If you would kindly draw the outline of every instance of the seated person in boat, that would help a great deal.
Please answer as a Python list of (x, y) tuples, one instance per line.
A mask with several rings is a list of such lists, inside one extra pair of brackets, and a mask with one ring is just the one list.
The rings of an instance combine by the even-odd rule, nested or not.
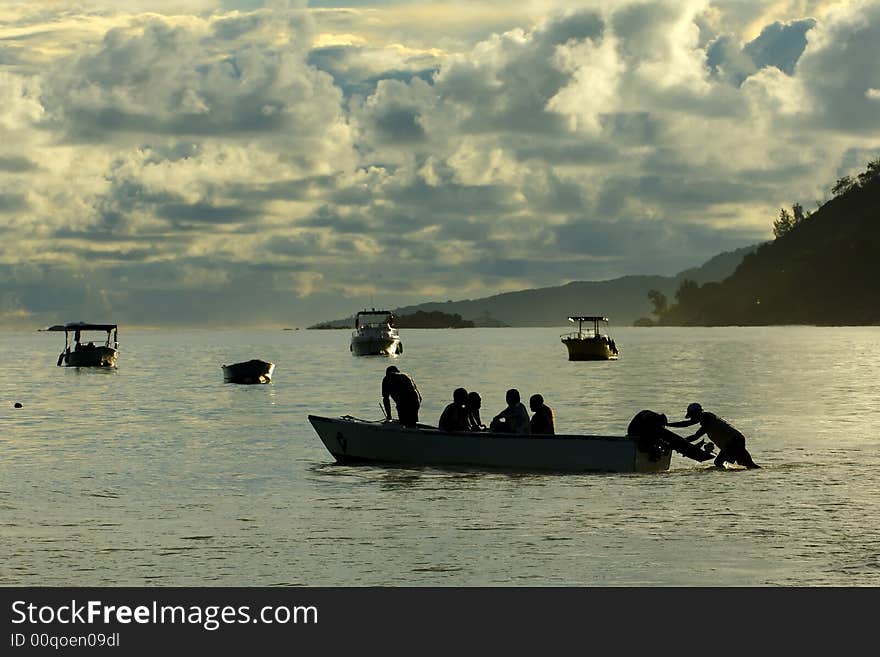
[[(693, 445), (687, 440), (666, 428), (669, 423), (666, 415), (650, 410), (642, 410), (633, 417), (627, 429), (627, 435), (640, 438), (640, 447), (658, 458), (670, 448), (698, 461), (704, 461), (712, 458), (712, 447), (711, 443), (704, 446), (703, 444)], [(673, 424), (669, 426), (677, 426)]]
[(468, 417), (468, 413), (466, 405), (468, 392), (463, 388), (456, 388), (453, 393), (453, 401), (447, 405), (442, 413), (438, 423), (440, 430), (448, 432), (465, 431), (469, 430)]
[(482, 423), (480, 415), (481, 401), (480, 395), (474, 391), (468, 393), (466, 402), (468, 426), (468, 430), (473, 431), (484, 431), (488, 428)]
[(384, 410), (388, 421), (392, 419), (390, 399), (394, 399), (400, 423), (404, 426), (415, 427), (418, 422), (418, 412), (422, 399), (420, 392), (411, 377), (402, 372), (394, 365), (387, 367), (385, 376), (382, 382), (382, 394)]
[(532, 434), (547, 435), (555, 435), (555, 418), (553, 410), (544, 403), (543, 395), (535, 394), (530, 397), (530, 408), (534, 414), (531, 419), (530, 424), (530, 430)]
[(521, 402), (520, 392), (516, 389), (509, 389), (506, 394), (507, 407), (492, 419), (490, 426), (490, 431), (502, 433), (530, 434), (530, 423), (528, 412), (525, 407)]
[(692, 403), (687, 406), (685, 420), (668, 424), (674, 427), (685, 427), (700, 423), (700, 429), (686, 439), (693, 442), (705, 434), (720, 449), (715, 462), (716, 467), (723, 467), (724, 462), (735, 463), (750, 469), (761, 468), (753, 460), (746, 448), (744, 435), (723, 419), (712, 413), (704, 411), (699, 403)]

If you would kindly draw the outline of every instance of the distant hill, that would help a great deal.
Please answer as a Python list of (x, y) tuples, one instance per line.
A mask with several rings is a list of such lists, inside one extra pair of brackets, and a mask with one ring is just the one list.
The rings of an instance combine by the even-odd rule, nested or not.
[(603, 281), (575, 281), (564, 285), (504, 293), (474, 300), (432, 302), (399, 308), (396, 313), (440, 310), (474, 320), (486, 313), (510, 326), (558, 326), (566, 324), (567, 317), (572, 314), (602, 314), (608, 316), (615, 325), (630, 325), (638, 318), (650, 314), (652, 306), (647, 297), (648, 290), (656, 289), (671, 297), (682, 280), (687, 278), (703, 282), (721, 279), (731, 274), (745, 255), (758, 247), (754, 245), (717, 255), (700, 267), (687, 270), (675, 276), (629, 276)]
[(791, 213), (784, 209), (774, 225), (777, 237), (746, 257), (731, 276), (722, 281), (700, 285), (690, 283), (682, 284), (676, 294), (676, 303), (660, 316), (659, 323), (669, 325), (760, 325), (783, 324), (848, 325), (880, 324), (880, 298), (877, 291), (877, 282), (880, 278), (880, 159), (868, 164), (868, 169), (855, 180), (848, 177), (839, 180), (832, 191), (838, 195), (809, 216), (798, 206), (793, 206)]
[[(718, 281), (730, 275), (746, 255), (757, 249), (757, 244), (715, 256), (700, 267), (690, 269), (673, 276), (629, 276), (603, 281), (575, 281), (564, 285), (511, 292), (470, 300), (425, 303), (397, 308), (394, 312), (397, 318), (419, 312), (439, 312), (452, 315), (456, 314), (478, 326), (558, 326), (566, 324), (567, 317), (573, 314), (602, 314), (608, 316), (615, 326), (630, 325), (638, 318), (649, 315), (653, 308), (646, 295), (654, 288), (671, 298), (682, 280), (689, 279), (699, 282)], [(330, 325), (349, 327), (353, 326), (353, 318), (322, 323), (314, 328)]]
[(356, 317), (352, 316), (347, 318), (323, 322), (307, 327), (307, 329), (314, 330), (347, 329), (353, 329)]
[(473, 321), (465, 320), (458, 314), (450, 314), (437, 311), (430, 312), (420, 311), (410, 314), (405, 314), (395, 317), (394, 325), (400, 328), (473, 328), (475, 325)]
[[(436, 311), (427, 312), (420, 310), (412, 313), (399, 314), (395, 311), (394, 325), (398, 328), (466, 328), (507, 326), (488, 315), (481, 316), (475, 320), (465, 320), (459, 315)], [(353, 315), (352, 317), (320, 323), (309, 327), (309, 329), (350, 329), (354, 327), (355, 319)]]

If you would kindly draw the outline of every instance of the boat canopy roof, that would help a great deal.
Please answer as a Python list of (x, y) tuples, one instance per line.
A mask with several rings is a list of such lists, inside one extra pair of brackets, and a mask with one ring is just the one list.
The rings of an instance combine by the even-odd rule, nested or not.
[(394, 319), (392, 311), (371, 309), (360, 311), (356, 314), (355, 321), (355, 329), (360, 328), (364, 326), (392, 324)]
[(365, 310), (357, 312), (357, 316), (372, 315), (393, 315), (392, 311), (384, 310), (370, 309), (372, 310)]
[(117, 324), (94, 324), (83, 322), (75, 322), (61, 325), (54, 325), (43, 330), (50, 331), (81, 331), (86, 330), (105, 331), (109, 332), (117, 329)]
[(572, 316), (568, 317), (569, 321), (585, 321), (598, 322), (596, 321), (609, 322), (608, 318), (603, 316)]

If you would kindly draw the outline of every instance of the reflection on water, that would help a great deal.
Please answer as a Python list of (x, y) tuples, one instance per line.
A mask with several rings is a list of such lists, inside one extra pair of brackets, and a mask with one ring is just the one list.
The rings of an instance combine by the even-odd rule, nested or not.
[[(680, 420), (688, 403), (696, 400), (742, 429), (761, 471), (721, 471), (674, 456), (670, 472), (646, 475), (514, 473), (473, 468), (355, 467), (334, 465), (305, 419), (309, 412), (379, 419), (380, 382), (388, 359), (351, 357), (347, 331), (255, 332), (127, 332), (116, 371), (55, 367), (56, 345), (38, 333), (7, 333), (0, 345), (4, 373), (3, 430), (0, 434), (0, 584), (49, 585), (431, 585), (879, 585), (880, 569), (875, 536), (880, 509), (880, 416), (874, 380), (880, 361), (880, 328), (620, 329), (614, 332), (623, 357), (617, 362), (569, 362), (556, 329), (406, 330), (407, 352), (394, 362), (415, 378), (425, 399), (420, 420), (434, 424), (456, 386), (479, 391), (486, 417), (503, 408), (506, 388), (517, 387), (525, 398), (538, 391), (555, 410), (560, 433), (622, 433), (634, 412), (648, 407)], [(260, 357), (278, 364), (272, 385), (225, 386), (220, 364)]]

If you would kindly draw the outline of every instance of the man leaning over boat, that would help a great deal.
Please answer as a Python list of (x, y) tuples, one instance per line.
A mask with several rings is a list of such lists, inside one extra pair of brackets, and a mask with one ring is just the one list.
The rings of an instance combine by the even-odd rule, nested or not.
[(394, 399), (397, 410), (400, 424), (407, 427), (415, 427), (418, 423), (418, 413), (422, 399), (421, 395), (415, 383), (409, 375), (402, 373), (395, 365), (387, 367), (385, 376), (382, 382), (382, 401), (387, 421), (392, 421), (390, 399)]

